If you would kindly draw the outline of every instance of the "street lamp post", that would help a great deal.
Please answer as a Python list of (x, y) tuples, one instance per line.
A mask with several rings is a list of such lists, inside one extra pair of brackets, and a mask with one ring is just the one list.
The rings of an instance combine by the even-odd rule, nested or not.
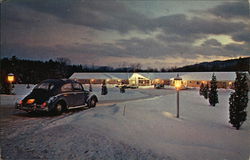
[(15, 78), (13, 73), (9, 73), (7, 77), (7, 79), (10, 85), (10, 94), (12, 94), (12, 84)]
[(182, 79), (183, 78), (179, 77), (179, 75), (178, 73), (176, 78), (174, 78), (174, 82), (177, 93), (177, 116), (175, 117), (179, 118), (179, 91), (181, 87), (182, 83), (181, 85)]

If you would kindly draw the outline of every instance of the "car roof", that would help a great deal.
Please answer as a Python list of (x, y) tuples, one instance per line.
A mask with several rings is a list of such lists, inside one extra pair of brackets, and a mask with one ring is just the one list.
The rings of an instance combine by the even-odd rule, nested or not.
[(51, 83), (55, 84), (62, 85), (66, 83), (75, 83), (76, 81), (68, 79), (48, 79), (41, 82), (42, 83)]

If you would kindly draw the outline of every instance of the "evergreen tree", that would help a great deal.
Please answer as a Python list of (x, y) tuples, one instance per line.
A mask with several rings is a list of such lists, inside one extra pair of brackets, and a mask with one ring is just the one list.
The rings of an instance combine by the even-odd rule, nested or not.
[(205, 99), (207, 99), (209, 94), (209, 86), (210, 85), (206, 84), (203, 90), (203, 95)]
[(247, 84), (246, 75), (242, 73), (238, 73), (237, 71), (236, 75), (235, 86), (235, 92), (232, 93), (229, 99), (229, 110), (230, 114), (229, 117), (230, 121), (229, 122), (238, 130), (243, 123), (246, 119), (247, 115), (246, 109), (248, 101), (248, 88)]
[(199, 93), (201, 95), (203, 95), (204, 91), (204, 85), (205, 84), (201, 83)]
[(7, 76), (8, 74), (4, 71), (0, 69), (0, 94), (10, 94), (11, 92), (11, 88), (9, 82), (7, 80)]
[(219, 103), (218, 99), (217, 82), (216, 77), (213, 73), (211, 83), (211, 90), (209, 92), (208, 96), (210, 105), (214, 106), (218, 103)]
[(3, 94), (11, 94), (11, 88), (9, 83), (5, 82), (4, 81), (1, 85), (0, 83), (0, 93)]

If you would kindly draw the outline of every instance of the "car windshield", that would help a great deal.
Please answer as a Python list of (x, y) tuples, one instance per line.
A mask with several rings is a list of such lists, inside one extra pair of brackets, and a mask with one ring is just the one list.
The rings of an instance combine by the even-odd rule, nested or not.
[(53, 89), (55, 85), (51, 83), (42, 83), (38, 84), (35, 88), (36, 89), (41, 89), (48, 90), (52, 90)]

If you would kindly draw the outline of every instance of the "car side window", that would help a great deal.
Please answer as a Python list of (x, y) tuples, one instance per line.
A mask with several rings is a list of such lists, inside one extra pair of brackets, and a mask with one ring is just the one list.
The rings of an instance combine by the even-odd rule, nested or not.
[(66, 83), (68, 84), (64, 84), (61, 88), (61, 91), (64, 92), (66, 92), (73, 91), (72, 84), (70, 83)]
[(81, 84), (77, 83), (73, 83), (73, 86), (74, 90), (81, 91), (83, 91), (83, 88)]

